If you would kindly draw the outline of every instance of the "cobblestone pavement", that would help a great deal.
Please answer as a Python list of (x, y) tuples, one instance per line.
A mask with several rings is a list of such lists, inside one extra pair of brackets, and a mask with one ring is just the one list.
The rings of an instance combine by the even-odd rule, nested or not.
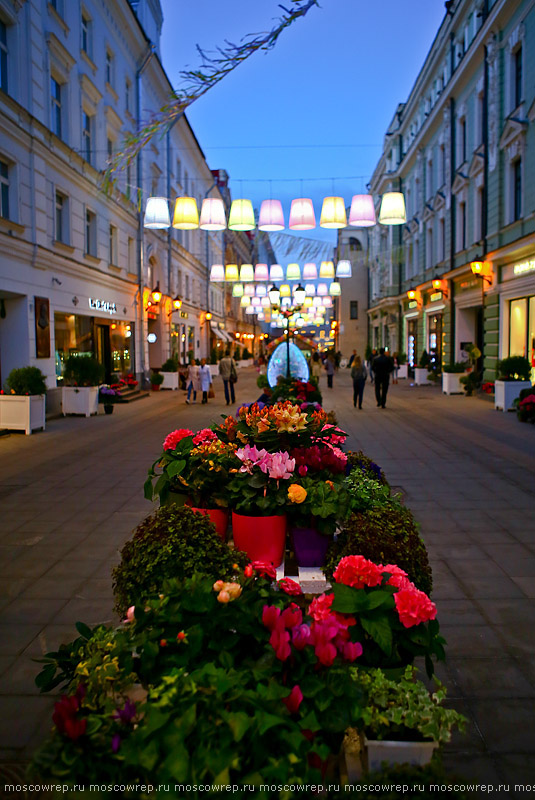
[[(535, 633), (535, 529), (533, 513), (535, 478), (535, 427), (519, 423), (514, 415), (496, 412), (486, 399), (442, 395), (438, 387), (415, 387), (405, 380), (390, 388), (386, 410), (376, 407), (372, 385), (366, 384), (363, 411), (353, 409), (348, 371), (335, 375), (333, 391), (321, 379), (325, 407), (336, 411), (340, 425), (350, 433), (348, 447), (361, 448), (383, 467), (391, 484), (404, 492), (405, 500), (420, 522), (434, 571), (433, 599), (437, 602), (442, 630), (448, 642), (446, 666), (440, 665), (437, 675), (447, 684), (452, 704), (470, 719), (466, 737), (456, 736), (444, 755), (446, 766), (456, 774), (481, 783), (511, 784), (511, 794), (493, 792), (496, 797), (516, 796), (512, 784), (535, 784)], [(46, 432), (27, 436), (13, 434), (0, 437), (0, 543), (1, 565), (0, 602), (0, 761), (25, 761), (49, 728), (53, 698), (39, 696), (33, 682), (40, 666), (31, 660), (75, 636), (74, 622), (113, 621), (110, 572), (122, 544), (151, 507), (142, 494), (142, 483), (166, 433), (176, 427), (201, 427), (226, 411), (221, 384), (216, 378), (216, 398), (207, 405), (185, 405), (183, 392), (160, 392), (143, 401), (116, 407), (113, 415), (90, 418), (72, 417), (50, 421)], [(254, 370), (245, 370), (237, 383), (238, 399), (248, 401), (257, 396)]]

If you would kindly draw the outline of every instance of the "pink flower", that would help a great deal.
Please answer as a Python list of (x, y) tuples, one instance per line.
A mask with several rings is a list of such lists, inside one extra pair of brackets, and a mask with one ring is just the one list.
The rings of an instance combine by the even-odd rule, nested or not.
[(260, 577), (265, 577), (274, 580), (276, 577), (276, 570), (271, 563), (259, 561), (255, 561), (251, 563), (253, 567)]
[(378, 565), (360, 555), (355, 555), (342, 558), (339, 563), (334, 573), (334, 578), (337, 582), (360, 589), (366, 586), (373, 587), (382, 584), (382, 568)]
[(425, 593), (415, 588), (403, 588), (394, 594), (394, 599), (399, 618), (401, 622), (406, 628), (414, 626), (427, 621), (435, 619), (437, 611), (435, 604), (429, 598)]
[(342, 654), (344, 659), (351, 662), (361, 655), (363, 651), (362, 645), (358, 642), (346, 642), (341, 649)]
[(306, 474), (308, 471), (308, 467), (305, 465), (300, 465), (298, 469), (299, 474), (302, 476), (306, 475)]
[(164, 441), (163, 446), (163, 450), (174, 450), (179, 442), (183, 439), (189, 436), (193, 436), (193, 431), (186, 429), (177, 429), (168, 434)]
[(301, 703), (303, 699), (303, 695), (300, 689), (299, 685), (295, 685), (289, 695), (285, 698), (282, 699), (291, 714), (295, 714), (299, 709)]
[(274, 606), (265, 605), (263, 608), (262, 617), (262, 622), (271, 632), (275, 629), (278, 623), (281, 613), (280, 609)]
[(280, 619), (286, 628), (292, 628), (302, 624), (302, 613), (300, 608), (295, 603), (291, 603), (281, 614)]
[(205, 428), (197, 432), (193, 438), (193, 443), (197, 446), (201, 444), (209, 443), (217, 439), (216, 435), (210, 428)]
[(324, 593), (314, 598), (309, 608), (309, 613), (316, 622), (327, 619), (331, 614), (331, 607), (334, 600), (334, 594), (327, 595)]
[(389, 565), (381, 566), (382, 571), (390, 574), (390, 577), (387, 581), (387, 585), (393, 586), (399, 589), (409, 588), (414, 586), (408, 577), (407, 573), (396, 565)]
[(272, 454), (271, 463), (268, 468), (269, 472), (269, 477), (275, 479), (287, 479), (291, 478), (295, 467), (295, 459), (290, 458), (288, 452), (280, 452)]
[(127, 609), (126, 616), (124, 622), (134, 622), (135, 620), (135, 606), (132, 606)]
[(336, 657), (337, 653), (336, 647), (330, 642), (320, 643), (315, 646), (315, 653), (320, 663), (325, 666), (330, 667), (333, 663)]
[(287, 594), (293, 596), (297, 596), (303, 594), (300, 584), (293, 580), (289, 578), (284, 578), (278, 582), (279, 588)]
[(245, 447), (236, 451), (236, 456), (244, 463), (239, 472), (248, 472), (252, 475), (253, 467), (258, 466), (262, 471), (266, 472), (268, 467), (265, 465), (270, 463), (271, 456), (265, 449), (259, 450), (255, 446), (245, 445)]
[(286, 660), (291, 656), (290, 635), (286, 630), (276, 627), (272, 632), (270, 639), (270, 643), (274, 649), (277, 658), (282, 661)]
[(305, 624), (301, 624), (293, 627), (291, 632), (292, 636), (292, 642), (296, 650), (301, 651), (310, 643), (311, 633), (309, 626)]

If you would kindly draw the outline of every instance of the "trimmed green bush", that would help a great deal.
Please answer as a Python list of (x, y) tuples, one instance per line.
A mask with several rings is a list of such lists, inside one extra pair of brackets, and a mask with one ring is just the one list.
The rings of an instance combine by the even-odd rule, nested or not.
[(12, 370), (7, 377), (6, 382), (8, 389), (16, 395), (39, 395), (46, 394), (47, 389), (44, 375), (39, 368), (32, 366), (28, 366)]
[(443, 373), (453, 373), (457, 374), (466, 372), (468, 364), (467, 362), (456, 362), (445, 365), (443, 368)]
[(361, 555), (375, 563), (394, 564), (406, 571), (411, 581), (422, 591), (429, 595), (432, 589), (432, 574), (425, 545), (419, 534), (413, 514), (393, 498), (386, 506), (352, 514), (345, 523), (336, 541), (331, 544), (327, 553), (324, 571), (328, 579), (332, 580), (333, 573), (341, 558), (351, 555)]
[(65, 362), (64, 375), (65, 385), (84, 386), (96, 386), (103, 382), (104, 378), (105, 370), (104, 366), (93, 357), (81, 356), (70, 356)]
[(170, 357), (167, 361), (163, 363), (162, 368), (162, 372), (178, 372), (178, 355), (173, 355), (175, 356)]
[(153, 372), (150, 377), (150, 382), (152, 386), (159, 386), (163, 383), (164, 379), (164, 377), (161, 373), (155, 372)]
[(530, 380), (531, 376), (531, 365), (529, 360), (523, 356), (510, 356), (498, 362), (496, 371), (498, 379), (506, 381), (520, 380), (525, 381)]
[(186, 578), (198, 573), (214, 579), (225, 579), (233, 574), (232, 565), (237, 563), (242, 568), (250, 561), (245, 553), (228, 547), (220, 538), (208, 517), (192, 511), (189, 507), (171, 504), (161, 507), (143, 521), (135, 530), (132, 538), (124, 546), (121, 552), (122, 562), (112, 571), (116, 611), (122, 616), (129, 607), (160, 591), (164, 581), (170, 578)]

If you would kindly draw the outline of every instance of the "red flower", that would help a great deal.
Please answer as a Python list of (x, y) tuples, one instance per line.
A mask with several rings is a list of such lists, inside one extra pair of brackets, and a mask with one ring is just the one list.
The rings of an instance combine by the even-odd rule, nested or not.
[(289, 695), (285, 698), (282, 699), (291, 714), (294, 714), (298, 712), (301, 703), (303, 699), (303, 695), (300, 689), (299, 685), (295, 685)]
[(344, 659), (348, 661), (353, 661), (362, 654), (363, 650), (361, 643), (346, 642), (341, 649)]
[(205, 428), (198, 431), (193, 438), (193, 443), (197, 446), (201, 444), (209, 443), (217, 439), (216, 435), (210, 428)]
[(269, 642), (275, 650), (276, 656), (279, 660), (284, 661), (288, 659), (291, 655), (290, 640), (290, 634), (286, 630), (276, 627), (272, 632)]
[(74, 741), (78, 739), (85, 733), (87, 725), (87, 720), (77, 718), (77, 713), (80, 708), (80, 701), (77, 695), (71, 696), (62, 696), (59, 702), (56, 702), (54, 706), (53, 721), (59, 732), (65, 735), (69, 738)]
[(280, 609), (274, 606), (265, 605), (263, 608), (262, 617), (262, 622), (271, 632), (275, 629), (279, 620), (281, 613)]
[(360, 589), (366, 586), (373, 587), (382, 584), (382, 568), (378, 565), (360, 555), (348, 556), (341, 559), (334, 573), (334, 578), (337, 582)]
[(302, 611), (295, 603), (291, 603), (282, 613), (280, 617), (281, 622), (283, 623), (285, 628), (292, 628), (298, 625), (302, 625)]
[(293, 596), (297, 596), (303, 594), (300, 584), (293, 580), (289, 578), (284, 578), (278, 582), (279, 588), (287, 594)]
[(329, 642), (324, 643), (320, 643), (315, 646), (315, 653), (318, 658), (319, 662), (323, 665), (328, 667), (332, 666), (337, 654), (336, 646)]
[(435, 619), (437, 611), (435, 604), (429, 598), (425, 593), (413, 587), (400, 589), (394, 596), (394, 599), (399, 618), (401, 622), (406, 628), (414, 626), (427, 621)]
[(163, 443), (163, 450), (174, 450), (179, 442), (184, 438), (188, 436), (193, 436), (193, 431), (186, 429), (177, 429), (168, 434)]
[(334, 594), (327, 595), (325, 593), (314, 598), (309, 608), (309, 613), (316, 622), (327, 619), (331, 614), (331, 607), (334, 600)]
[(401, 589), (413, 587), (412, 583), (409, 579), (407, 573), (396, 565), (389, 565), (381, 566), (383, 572), (389, 573), (390, 577), (387, 581), (387, 585), (393, 586)]
[(311, 633), (309, 626), (305, 624), (301, 624), (296, 626), (292, 628), (292, 643), (296, 650), (301, 651), (310, 643)]
[(276, 570), (271, 563), (259, 561), (256, 561), (251, 564), (255, 570), (259, 575), (259, 577), (266, 577), (272, 579), (272, 580), (276, 578)]
[(244, 571), (244, 576), (247, 578), (253, 577), (254, 571), (252, 564), (248, 564), (245, 568)]

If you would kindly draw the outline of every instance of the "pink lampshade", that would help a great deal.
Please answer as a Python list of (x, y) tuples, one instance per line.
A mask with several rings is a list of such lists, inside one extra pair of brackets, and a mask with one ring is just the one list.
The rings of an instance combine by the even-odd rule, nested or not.
[(257, 297), (258, 296), (253, 296), (251, 300), (251, 305), (255, 306), (260, 306), (261, 304), (261, 298)]
[(326, 296), (322, 298), (322, 303), (325, 308), (330, 308), (333, 306), (333, 302), (331, 297), (330, 296)]
[(259, 230), (268, 231), (274, 231), (283, 230), (285, 226), (284, 221), (284, 217), (281, 202), (278, 200), (269, 199), (271, 200), (264, 200), (261, 205), (258, 224)]
[(270, 307), (270, 303), (269, 296), (268, 298), (267, 295), (261, 297), (261, 307), (265, 308), (269, 308)]
[(307, 280), (316, 280), (318, 276), (316, 264), (314, 263), (305, 263), (302, 275), (303, 279)]
[(219, 264), (215, 264), (211, 266), (210, 277), (210, 281), (212, 282), (225, 281), (225, 269), (223, 265)]
[(225, 208), (222, 199), (218, 198), (204, 198), (202, 203), (199, 226), (201, 229), (215, 231), (224, 230), (226, 226)]
[(311, 198), (298, 198), (292, 200), (290, 213), (289, 226), (290, 230), (309, 230), (316, 228), (316, 223), (313, 204)]
[(254, 276), (255, 281), (269, 281), (269, 270), (267, 264), (260, 263), (255, 265)]
[(253, 283), (249, 283), (244, 285), (244, 295), (250, 297), (254, 296), (255, 292), (255, 287)]
[(348, 225), (358, 227), (369, 227), (376, 224), (376, 218), (373, 197), (368, 194), (353, 195), (349, 216)]
[(284, 280), (284, 272), (282, 266), (278, 264), (273, 264), (270, 268), (270, 280), (275, 281)]
[(321, 297), (324, 297), (328, 295), (328, 289), (327, 284), (323, 283), (319, 283), (317, 287), (317, 295)]
[(256, 294), (258, 297), (262, 297), (267, 296), (267, 288), (264, 284), (256, 286)]

